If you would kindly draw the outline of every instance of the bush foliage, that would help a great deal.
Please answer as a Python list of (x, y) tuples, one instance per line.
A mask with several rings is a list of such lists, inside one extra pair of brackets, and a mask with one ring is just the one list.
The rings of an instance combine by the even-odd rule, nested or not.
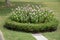
[(5, 27), (10, 29), (20, 31), (33, 32), (40, 32), (51, 31), (55, 31), (57, 29), (58, 23), (55, 19), (55, 21), (51, 21), (46, 23), (41, 23), (37, 24), (31, 23), (21, 23), (10, 20), (9, 20), (5, 23)]

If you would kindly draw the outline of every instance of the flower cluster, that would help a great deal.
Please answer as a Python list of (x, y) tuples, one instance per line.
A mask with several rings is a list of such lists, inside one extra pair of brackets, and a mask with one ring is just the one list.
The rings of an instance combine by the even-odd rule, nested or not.
[(53, 15), (54, 17), (53, 11), (49, 9), (41, 7), (41, 5), (32, 5), (28, 4), (28, 5), (20, 7), (19, 6), (12, 11), (12, 15), (10, 17), (12, 20), (17, 21), (23, 23), (28, 23), (26, 22), (31, 23), (40, 23), (47, 22), (53, 20)]

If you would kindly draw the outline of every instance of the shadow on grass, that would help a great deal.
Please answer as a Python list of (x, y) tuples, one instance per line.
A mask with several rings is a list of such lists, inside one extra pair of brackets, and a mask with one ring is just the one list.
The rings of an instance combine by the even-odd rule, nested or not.
[(11, 28), (6, 26), (5, 24), (3, 27), (9, 30), (14, 31), (22, 32), (27, 33), (41, 33), (52, 32), (56, 31), (56, 29), (54, 30), (50, 29), (52, 30), (48, 30), (36, 31), (31, 31), (19, 30), (15, 28)]

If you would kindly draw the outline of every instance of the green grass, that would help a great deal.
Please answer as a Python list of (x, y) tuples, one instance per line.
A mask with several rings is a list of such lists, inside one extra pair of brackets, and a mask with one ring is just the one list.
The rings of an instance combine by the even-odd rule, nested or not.
[[(7, 17), (5, 16), (8, 16), (9, 12), (10, 14), (11, 9), (9, 8), (4, 7), (4, 3), (0, 2), (0, 29), (3, 33), (4, 36), (6, 40), (34, 40), (36, 39), (32, 37), (31, 33), (20, 32), (9, 30), (3, 27), (3, 25)], [(48, 6), (48, 7), (53, 9), (55, 12), (56, 13), (55, 16), (59, 22), (59, 24), (58, 29), (54, 32), (48, 32), (42, 33), (44, 36), (50, 40), (60, 40), (60, 0), (37, 0), (39, 1), (35, 0), (23, 0), (24, 2), (30, 2), (28, 1), (33, 2), (39, 2), (44, 1), (42, 2)], [(16, 2), (16, 0), (12, 0), (15, 1)], [(17, 1), (18, 3), (19, 0)], [(21, 2), (22, 0), (20, 0)], [(5, 0), (2, 0), (3, 1)], [(2, 7), (1, 8), (1, 6), (2, 6)], [(12, 8), (12, 7), (11, 6), (11, 8)], [(1, 1), (1, 0), (0, 0), (0, 1)]]
[(5, 38), (5, 40), (34, 40), (36, 39), (32, 37), (31, 33), (19, 32), (21, 31), (17, 32), (19, 31), (15, 31), (9, 30), (3, 27), (3, 25), (5, 21), (3, 20), (6, 20), (7, 17), (5, 16), (0, 16), (0, 30), (2, 31)]
[(55, 12), (54, 11), (56, 19), (59, 21), (59, 25), (57, 30), (54, 32), (47, 32), (42, 34), (50, 40), (60, 40), (60, 17), (59, 19), (60, 15), (60, 2), (46, 2), (48, 3), (44, 3), (50, 8), (52, 8)]
[[(41, 1), (46, 2), (59, 2), (60, 0), (11, 0), (9, 1), (16, 2), (22, 1), (27, 2), (43, 2)], [(6, 0), (0, 0), (2, 2)]]
[[(34, 36), (33, 38), (31, 34), (32, 33), (27, 33), (19, 31), (20, 32), (16, 31), (9, 30), (3, 27), (3, 26), (5, 22), (5, 21), (9, 15), (11, 11), (12, 8), (16, 8), (18, 6), (9, 7), (9, 8), (4, 6), (4, 3), (1, 2), (0, 7), (0, 29), (3, 33), (5, 40), (35, 40)], [(18, 5), (17, 3), (16, 5)], [(2, 8), (2, 6), (3, 6), (3, 7)]]

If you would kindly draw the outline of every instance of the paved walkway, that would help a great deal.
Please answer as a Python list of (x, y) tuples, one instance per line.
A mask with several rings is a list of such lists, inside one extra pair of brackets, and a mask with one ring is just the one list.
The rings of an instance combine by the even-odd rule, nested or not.
[(37, 34), (33, 34), (31, 35), (37, 39), (35, 40), (48, 40), (48, 39), (44, 37), (44, 36), (39, 33), (35, 33)]
[(4, 40), (4, 38), (2, 32), (0, 30), (0, 40)]

